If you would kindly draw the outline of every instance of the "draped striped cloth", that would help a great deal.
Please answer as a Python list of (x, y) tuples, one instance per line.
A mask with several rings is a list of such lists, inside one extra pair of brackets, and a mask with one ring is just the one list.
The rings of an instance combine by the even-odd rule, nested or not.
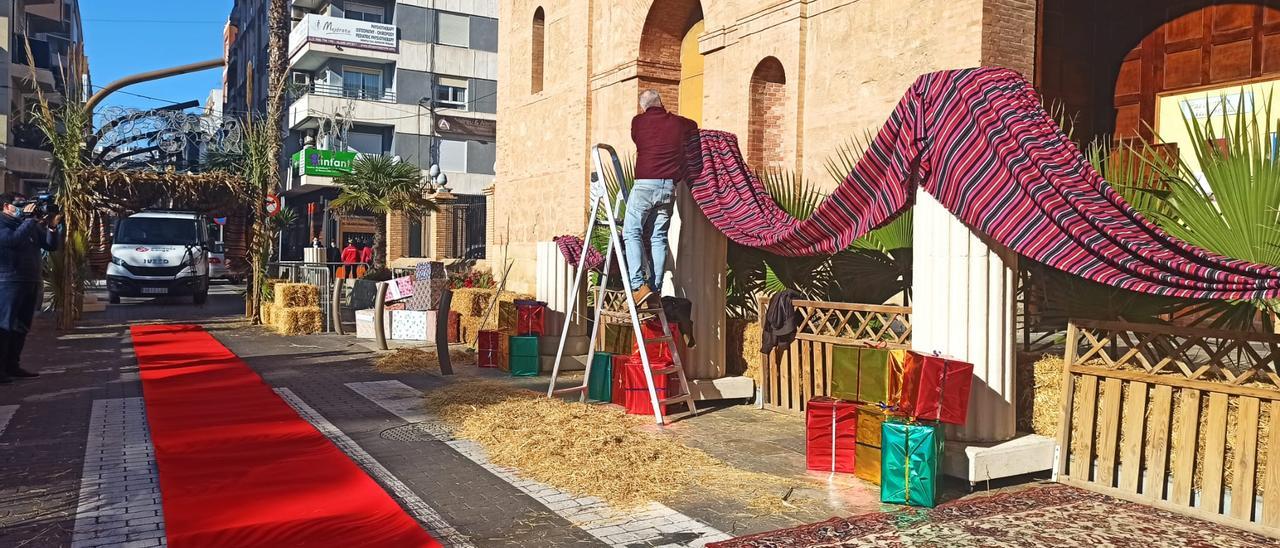
[(1241, 299), (1280, 297), (1280, 269), (1219, 256), (1174, 238), (1138, 214), (1105, 181), (1045, 111), (1034, 88), (1015, 72), (998, 67), (937, 72), (921, 76), (910, 88), (856, 166), (837, 189), (804, 222), (791, 217), (770, 199), (759, 179), (747, 169), (732, 133), (704, 131), (689, 144), (692, 196), (714, 226), (734, 242), (787, 256), (824, 255), (845, 249), (853, 240), (884, 224), (912, 204), (919, 184), (967, 225), (1027, 257), (1078, 276), (1120, 288), (1182, 298)]

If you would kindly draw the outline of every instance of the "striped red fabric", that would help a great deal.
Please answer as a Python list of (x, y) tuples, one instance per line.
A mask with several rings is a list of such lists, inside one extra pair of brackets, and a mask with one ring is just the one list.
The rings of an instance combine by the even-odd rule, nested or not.
[(855, 239), (884, 224), (912, 204), (917, 183), (966, 224), (1027, 257), (1084, 278), (1129, 290), (1185, 298), (1241, 299), (1280, 297), (1280, 269), (1219, 256), (1174, 238), (1138, 214), (1105, 181), (1041, 106), (1040, 96), (1018, 73), (998, 67), (937, 72), (921, 76), (905, 95), (857, 165), (838, 188), (804, 221), (796, 220), (771, 201), (759, 179), (747, 169), (732, 133), (702, 130), (701, 138), (690, 142), (691, 164), (699, 161), (691, 187), (693, 197), (710, 221), (733, 242), (787, 256), (823, 255), (844, 249)]

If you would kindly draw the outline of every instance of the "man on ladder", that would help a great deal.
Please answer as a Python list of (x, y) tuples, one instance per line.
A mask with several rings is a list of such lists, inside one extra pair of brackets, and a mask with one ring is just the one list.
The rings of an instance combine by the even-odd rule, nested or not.
[[(611, 165), (616, 180), (621, 180), (624, 170), (615, 149), (601, 142), (592, 147), (591, 204), (585, 233), (589, 238), (594, 228), (605, 227), (609, 236), (602, 272), (593, 290), (596, 302), (593, 325), (599, 326), (603, 320), (627, 321), (632, 327), (649, 402), (656, 424), (663, 425), (677, 416), (692, 416), (698, 413), (668, 317), (662, 306), (648, 303), (661, 289), (667, 251), (667, 233), (673, 211), (675, 183), (686, 177), (684, 147), (697, 129), (693, 121), (669, 113), (663, 108), (658, 93), (647, 89), (639, 99), (644, 112), (633, 119), (632, 134), (638, 150), (634, 185), (629, 189), (623, 188), (612, 203), (607, 195), (604, 179), (606, 165)], [(549, 398), (560, 394), (577, 393), (580, 401), (586, 401), (592, 367), (587, 368), (580, 385), (566, 388), (556, 388), (569, 330), (565, 327), (561, 334), (547, 394)], [(567, 310), (573, 310), (585, 277), (587, 252), (578, 253), (576, 272)], [(629, 288), (608, 290), (610, 266), (616, 260), (629, 280)], [(655, 365), (650, 354), (653, 344), (665, 344), (671, 362)], [(677, 393), (658, 396), (655, 379), (665, 377), (674, 380)], [(647, 336), (641, 325), (642, 317), (656, 319), (662, 330), (660, 336)], [(644, 268), (644, 235), (647, 230), (650, 238), (650, 275), (646, 278)], [(626, 206), (622, 242), (617, 231), (617, 214), (625, 199)], [(597, 331), (593, 329), (587, 363), (594, 363)], [(688, 408), (683, 414), (667, 415), (666, 406), (681, 404)], [(625, 303), (625, 310), (617, 310), (611, 303)]]
[[(664, 108), (659, 93), (650, 89), (642, 92), (639, 99), (642, 112), (633, 118), (631, 132), (637, 151), (634, 173), (635, 180), (626, 203), (626, 213), (623, 224), (623, 234), (628, 270), (625, 274), (628, 278), (633, 301), (642, 306), (652, 296), (661, 294), (668, 248), (668, 231), (672, 214), (677, 182), (686, 178), (685, 146), (697, 129), (697, 124), (691, 120), (669, 112)], [(649, 232), (650, 277), (645, 277), (645, 232)]]

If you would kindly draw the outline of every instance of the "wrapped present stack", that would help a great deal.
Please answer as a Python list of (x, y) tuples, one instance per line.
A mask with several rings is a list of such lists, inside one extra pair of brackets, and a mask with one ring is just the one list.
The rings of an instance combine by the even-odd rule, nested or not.
[[(631, 335), (630, 353), (624, 356), (625, 362), (615, 362), (613, 374), (618, 378), (617, 384), (623, 394), (620, 404), (624, 406), (629, 414), (653, 415), (653, 406), (648, 391), (648, 384), (645, 379), (643, 363), (638, 345)], [(645, 343), (651, 369), (659, 369), (671, 366), (674, 362), (669, 344), (665, 342), (658, 343)], [(653, 380), (658, 399), (663, 399), (679, 394), (678, 378), (672, 374), (655, 376)], [(655, 319), (641, 324), (642, 333), (646, 340), (664, 336), (661, 323)], [(684, 355), (683, 341), (677, 326), (671, 325), (678, 349)], [(632, 326), (624, 325), (622, 327), (634, 333)]]
[(263, 306), (263, 321), (271, 326), (282, 335), (295, 335), (319, 333), (324, 330), (323, 315), (319, 305), (319, 291), (316, 286), (296, 283), (276, 283), (273, 288), (273, 301), (270, 306)]
[(831, 353), (831, 398), (815, 398), (808, 403), (806, 420), (808, 469), (831, 473), (852, 473), (864, 481), (880, 484), (882, 502), (932, 507), (935, 503), (936, 488), (940, 473), (944, 423), (962, 425), (966, 421), (973, 370), (972, 364), (939, 356), (910, 351), (836, 346)]
[[(451, 316), (442, 317), (438, 307), (441, 297), (449, 285), (442, 262), (419, 263), (416, 275), (395, 278), (386, 282), (385, 309), (389, 311), (388, 317), (384, 319), (386, 332), (390, 340), (431, 341), (436, 340), (436, 326), (438, 321), (450, 321), (451, 338), (458, 338), (458, 321)], [(373, 338), (373, 309), (357, 310), (357, 338)]]

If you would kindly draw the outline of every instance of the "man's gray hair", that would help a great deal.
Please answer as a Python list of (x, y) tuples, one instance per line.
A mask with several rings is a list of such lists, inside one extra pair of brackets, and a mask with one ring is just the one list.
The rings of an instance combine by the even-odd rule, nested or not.
[(640, 95), (639, 102), (642, 110), (646, 110), (652, 107), (662, 107), (663, 105), (660, 95), (657, 91), (650, 89), (645, 89)]

